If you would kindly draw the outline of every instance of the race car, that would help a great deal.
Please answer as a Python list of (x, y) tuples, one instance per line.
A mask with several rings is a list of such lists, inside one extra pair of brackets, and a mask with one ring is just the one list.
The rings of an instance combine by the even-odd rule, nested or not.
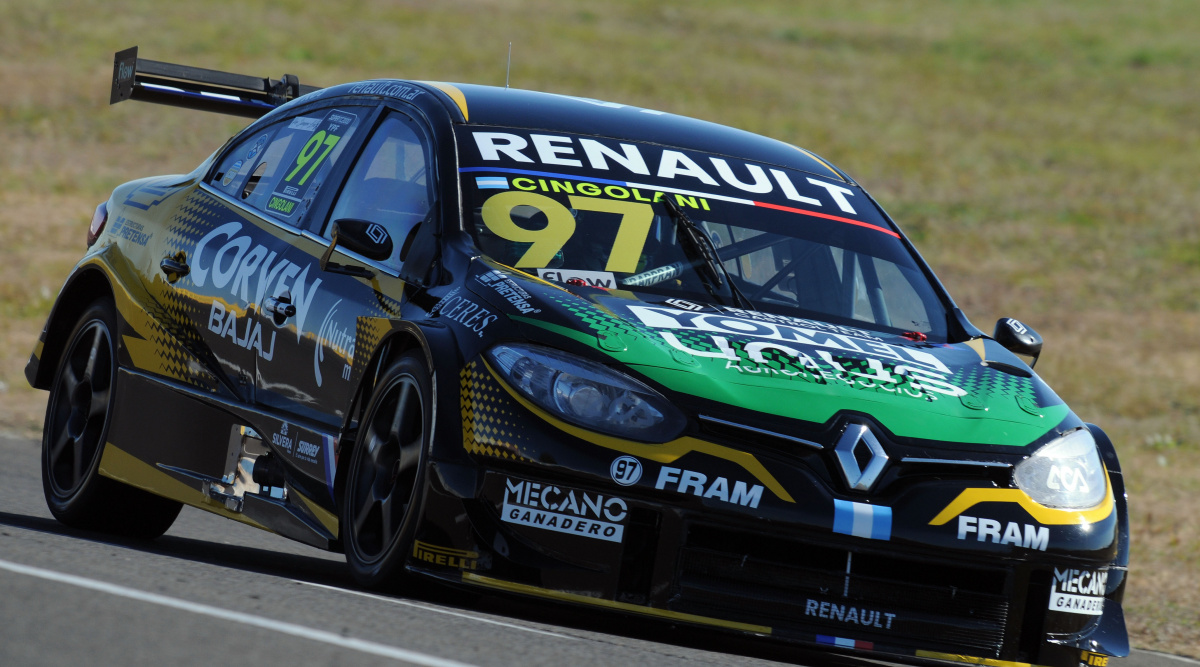
[(890, 659), (1100, 667), (1129, 651), (1122, 604), (1130, 548), (1126, 496), (1114, 445), (1101, 429), (1078, 418), (1034, 371), (1043, 341), (1028, 325), (1004, 317), (989, 337), (970, 323), (894, 221), (851, 177), (810, 151), (734, 128), (622, 104), (515, 89), (424, 81), (374, 80), (323, 88), (139, 59), (136, 47), (116, 54), (111, 101), (133, 99), (258, 118), (190, 172), (121, 184), (96, 210), (87, 233), (88, 250), (65, 281), (25, 372), (32, 386), (49, 390), (41, 473), (50, 510), (66, 525), (148, 538), (164, 533), (184, 503), (345, 556), (357, 582), (373, 587), (401, 584), (415, 577)]

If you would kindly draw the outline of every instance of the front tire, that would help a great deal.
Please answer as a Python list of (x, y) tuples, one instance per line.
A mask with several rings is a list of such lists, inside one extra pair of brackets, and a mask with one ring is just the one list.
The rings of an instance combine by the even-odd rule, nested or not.
[(51, 386), (43, 432), (42, 459), (42, 482), (48, 507), (57, 520), (72, 527), (146, 539), (158, 537), (169, 528), (181, 509), (181, 504), (126, 485), (100, 475), (99, 466), (107, 439), (115, 400), (117, 370), (115, 309), (110, 300), (95, 301), (81, 316), (69, 338)]
[(347, 562), (356, 581), (366, 587), (379, 587), (392, 581), (401, 574), (419, 515), (418, 505), (425, 476), (426, 456), (432, 431), (433, 399), (430, 376), (423, 354), (413, 352), (402, 356), (385, 371), (373, 392), (358, 430), (358, 438), (350, 459), (341, 509), (342, 539)]

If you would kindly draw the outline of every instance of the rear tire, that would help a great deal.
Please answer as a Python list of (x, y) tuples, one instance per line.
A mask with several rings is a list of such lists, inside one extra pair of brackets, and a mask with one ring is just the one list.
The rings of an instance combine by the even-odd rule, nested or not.
[(425, 477), (426, 457), (433, 423), (431, 379), (422, 354), (415, 352), (403, 355), (387, 369), (379, 380), (365, 409), (365, 418), (360, 422), (357, 441), (350, 458), (340, 513), (342, 541), (348, 565), (356, 581), (366, 587), (378, 587), (394, 582), (402, 573), (419, 515), (419, 502)]
[(58, 365), (50, 391), (43, 433), (42, 458), (42, 478), (45, 497), (51, 513), (61, 522), (72, 527), (146, 539), (158, 537), (170, 527), (181, 509), (181, 504), (101, 476), (99, 468), (113, 412), (117, 372), (115, 308), (109, 299), (99, 299), (86, 310), (75, 325)]

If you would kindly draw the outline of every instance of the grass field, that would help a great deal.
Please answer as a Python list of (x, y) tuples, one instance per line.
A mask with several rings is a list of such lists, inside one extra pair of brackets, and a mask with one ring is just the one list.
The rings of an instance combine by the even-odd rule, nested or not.
[(0, 428), (28, 435), (39, 433), (45, 395), (28, 389), (21, 372), (62, 279), (83, 250), (87, 220), (114, 185), (138, 176), (189, 170), (245, 123), (237, 119), (140, 104), (106, 105), (113, 51), (136, 44), (145, 58), (275, 77), (287, 72), (318, 85), (379, 76), (504, 84), (506, 44), (513, 42), (513, 86), (618, 101), (731, 124), (801, 145), (834, 161), (867, 187), (915, 241), (966, 313), (985, 331), (1001, 316), (1016, 316), (1040, 331), (1048, 342), (1038, 371), (1083, 418), (1103, 425), (1119, 446), (1130, 496), (1133, 548), (1126, 612), (1134, 646), (1200, 656), (1200, 266), (1200, 13), (1193, 2), (1024, 1), (860, 2), (637, 2), (579, 3), (548, 0), (277, 2), (25, 1), (0, 5), (0, 340)]

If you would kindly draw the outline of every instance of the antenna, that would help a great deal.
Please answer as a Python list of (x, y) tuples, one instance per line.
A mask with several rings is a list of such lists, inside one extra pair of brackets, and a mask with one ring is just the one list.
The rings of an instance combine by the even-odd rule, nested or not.
[(511, 64), (512, 42), (510, 41), (508, 45), (508, 56), (506, 70), (506, 82), (505, 86), (506, 90), (509, 88), (509, 84), (511, 68)]

